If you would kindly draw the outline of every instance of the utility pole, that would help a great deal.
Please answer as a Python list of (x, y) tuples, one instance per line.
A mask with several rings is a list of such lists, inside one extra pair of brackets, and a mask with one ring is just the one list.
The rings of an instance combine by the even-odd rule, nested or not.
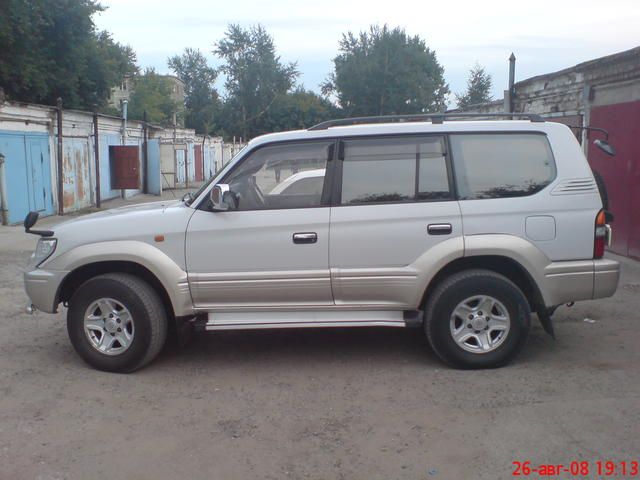
[(96, 207), (99, 208), (101, 207), (101, 195), (100, 178), (99, 143), (99, 134), (98, 115), (97, 110), (94, 110), (93, 118), (94, 136), (94, 144), (95, 166), (95, 173), (96, 183), (95, 187), (96, 197)]
[(513, 113), (514, 111), (514, 103), (515, 91), (514, 87), (515, 79), (515, 66), (516, 58), (513, 52), (512, 52), (509, 58), (509, 68), (508, 89), (504, 93), (504, 109), (506, 112)]
[(148, 117), (147, 112), (148, 111), (144, 110), (143, 115), (143, 173), (144, 177), (143, 186), (143, 193), (148, 193)]
[[(122, 101), (122, 142), (121, 142), (123, 146), (126, 145), (127, 128), (128, 108), (128, 100), (124, 99)], [(125, 189), (121, 189), (121, 198), (124, 199), (126, 198), (126, 194)]]
[(63, 118), (62, 105), (63, 105), (61, 96), (56, 101), (57, 109), (56, 111), (57, 115), (57, 186), (58, 210), (58, 215), (63, 215), (64, 211), (63, 198), (64, 200), (63, 191), (64, 184), (63, 179), (63, 128), (62, 124)]

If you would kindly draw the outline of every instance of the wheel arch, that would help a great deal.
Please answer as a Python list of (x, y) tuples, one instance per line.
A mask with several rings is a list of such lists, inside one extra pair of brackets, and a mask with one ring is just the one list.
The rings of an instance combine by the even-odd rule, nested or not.
[(144, 266), (138, 263), (132, 261), (116, 260), (94, 262), (82, 265), (74, 269), (66, 275), (58, 288), (56, 296), (56, 303), (68, 303), (72, 296), (75, 290), (88, 280), (99, 275), (110, 273), (127, 273), (135, 276), (147, 282), (158, 294), (168, 315), (175, 318), (175, 309), (170, 296), (165, 286), (156, 275)]
[(500, 255), (489, 254), (485, 255), (466, 256), (457, 258), (448, 263), (439, 270), (430, 280), (423, 294), (421, 305), (424, 306), (429, 301), (430, 296), (441, 282), (453, 274), (466, 270), (473, 269), (482, 269), (491, 271), (503, 275), (515, 284), (523, 293), (529, 303), (532, 312), (536, 312), (540, 309), (545, 307), (544, 298), (535, 280), (525, 267), (511, 257)]
[(169, 255), (155, 246), (139, 241), (108, 241), (81, 245), (67, 251), (47, 262), (45, 268), (57, 271), (64, 271), (68, 272), (60, 283), (56, 297), (56, 302), (68, 300), (69, 294), (62, 295), (62, 287), (67, 281), (79, 278), (87, 279), (88, 277), (103, 273), (122, 272), (136, 274), (156, 287), (158, 292), (168, 296), (170, 308), (166, 311), (178, 317), (193, 315), (193, 308), (187, 274), (181, 266)]

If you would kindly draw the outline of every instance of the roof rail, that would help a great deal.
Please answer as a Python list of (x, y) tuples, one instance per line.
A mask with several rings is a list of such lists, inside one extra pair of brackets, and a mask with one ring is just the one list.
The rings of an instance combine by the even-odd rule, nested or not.
[(364, 124), (403, 122), (417, 122), (430, 121), (434, 124), (442, 124), (444, 120), (462, 118), (500, 118), (505, 117), (529, 119), (532, 122), (545, 122), (544, 118), (537, 114), (531, 113), (450, 113), (399, 115), (376, 116), (356, 117), (325, 121), (308, 128), (309, 131), (320, 130), (324, 130), (331, 127)]

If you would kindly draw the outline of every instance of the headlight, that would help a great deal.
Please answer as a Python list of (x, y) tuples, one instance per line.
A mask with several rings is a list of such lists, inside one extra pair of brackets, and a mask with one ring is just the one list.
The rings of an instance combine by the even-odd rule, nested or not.
[(32, 255), (32, 260), (36, 265), (39, 265), (52, 255), (55, 250), (57, 243), (57, 239), (53, 238), (39, 238), (36, 249)]

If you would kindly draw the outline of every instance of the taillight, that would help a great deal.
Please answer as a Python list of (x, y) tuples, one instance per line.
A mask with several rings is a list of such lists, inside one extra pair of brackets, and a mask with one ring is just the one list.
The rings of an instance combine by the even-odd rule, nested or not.
[(605, 248), (608, 238), (608, 229), (606, 223), (606, 218), (604, 210), (600, 210), (596, 218), (595, 225), (594, 250), (594, 259), (598, 259), (604, 257)]

